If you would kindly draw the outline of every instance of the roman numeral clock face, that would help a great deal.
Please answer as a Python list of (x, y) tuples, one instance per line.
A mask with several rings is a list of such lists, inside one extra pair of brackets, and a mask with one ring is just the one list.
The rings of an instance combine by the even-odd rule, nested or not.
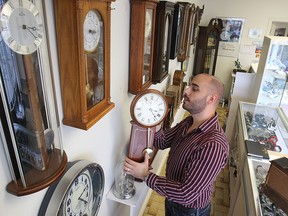
[(131, 104), (131, 108), (130, 110), (132, 119), (139, 125), (145, 127), (152, 127), (157, 125), (161, 123), (166, 115), (167, 111), (167, 102), (165, 97), (163, 94), (156, 90), (150, 89), (143, 91), (134, 97), (134, 98)]
[(41, 43), (44, 32), (42, 19), (38, 10), (35, 5), (31, 2), (27, 0), (10, 0), (6, 3), (5, 3), (1, 11), (0, 17), (0, 21), (1, 35), (5, 43), (14, 51), (18, 53), (23, 55), (30, 54), (37, 50)]

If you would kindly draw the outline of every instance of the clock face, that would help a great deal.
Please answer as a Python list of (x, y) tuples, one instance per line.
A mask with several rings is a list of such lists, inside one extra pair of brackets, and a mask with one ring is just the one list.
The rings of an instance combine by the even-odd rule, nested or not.
[(148, 89), (135, 96), (135, 97), (132, 102), (131, 107), (131, 115), (134, 121), (138, 124), (145, 127), (152, 127), (157, 125), (161, 123), (166, 115), (167, 111), (167, 102), (165, 97), (163, 94), (156, 90)]
[(101, 18), (99, 13), (98, 12), (94, 10), (90, 10), (87, 14), (85, 18), (84, 25), (84, 47), (85, 51), (87, 51), (91, 52), (95, 50), (99, 42), (100, 38), (100, 29), (101, 21), (100, 23)]
[(63, 215), (84, 215), (84, 213), (89, 212), (90, 212), (88, 208), (90, 201), (92, 197), (92, 184), (90, 176), (88, 171), (85, 171), (75, 178), (67, 192), (64, 201), (64, 206), (65, 206)]
[(42, 19), (38, 10), (36, 6), (31, 2), (27, 0), (21, 0), (23, 1), (15, 0), (8, 0), (3, 7), (0, 16), (0, 20), (1, 34), (6, 44), (14, 51), (22, 55), (34, 53), (41, 44), (44, 32)]

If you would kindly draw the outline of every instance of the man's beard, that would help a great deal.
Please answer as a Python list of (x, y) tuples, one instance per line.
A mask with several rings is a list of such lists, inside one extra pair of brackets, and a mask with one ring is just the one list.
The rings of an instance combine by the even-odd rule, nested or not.
[(185, 103), (183, 103), (183, 109), (184, 109), (191, 113), (190, 114), (194, 115), (192, 114), (197, 114), (201, 112), (205, 109), (207, 104), (206, 103), (207, 96), (205, 97), (192, 102), (189, 100), (190, 101), (185, 101)]

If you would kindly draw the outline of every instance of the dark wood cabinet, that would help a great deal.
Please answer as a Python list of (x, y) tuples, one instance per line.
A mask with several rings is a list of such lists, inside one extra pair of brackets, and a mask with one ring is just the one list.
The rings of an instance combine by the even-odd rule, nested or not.
[(216, 66), (218, 50), (220, 38), (220, 36), (223, 27), (221, 19), (214, 18), (212, 19), (211, 19), (208, 26), (199, 26), (199, 30), (198, 41), (197, 43), (195, 56), (194, 63), (193, 75), (196, 75), (201, 73), (205, 73), (209, 74), (214, 75)]
[(153, 62), (152, 79), (152, 83), (159, 83), (168, 76), (169, 65), (170, 49), (172, 29), (174, 9), (175, 4), (167, 1), (161, 1), (157, 4), (156, 11), (156, 19), (155, 28), (154, 47)]
[(176, 3), (174, 6), (173, 22), (172, 27), (171, 46), (170, 55), (170, 59), (175, 59), (177, 56), (179, 52), (180, 46), (181, 33), (182, 29), (184, 16), (183, 5)]

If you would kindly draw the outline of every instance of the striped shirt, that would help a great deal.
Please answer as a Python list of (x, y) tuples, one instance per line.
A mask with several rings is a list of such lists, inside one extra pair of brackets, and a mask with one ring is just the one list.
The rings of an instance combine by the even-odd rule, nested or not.
[(215, 116), (201, 124), (198, 128), (187, 134), (187, 131), (193, 122), (193, 118), (190, 116), (183, 120), (174, 127), (166, 130), (165, 131), (161, 130), (155, 134), (154, 145), (156, 148), (161, 149), (170, 148), (169, 156), (168, 156), (166, 168), (166, 177), (157, 175), (153, 173), (149, 174), (146, 180), (147, 186), (169, 199), (169, 200), (188, 208), (202, 208), (206, 206), (210, 203), (213, 190), (213, 185), (219, 172), (225, 167), (227, 161), (229, 146), (226, 135), (218, 121), (218, 116), (215, 112)]

